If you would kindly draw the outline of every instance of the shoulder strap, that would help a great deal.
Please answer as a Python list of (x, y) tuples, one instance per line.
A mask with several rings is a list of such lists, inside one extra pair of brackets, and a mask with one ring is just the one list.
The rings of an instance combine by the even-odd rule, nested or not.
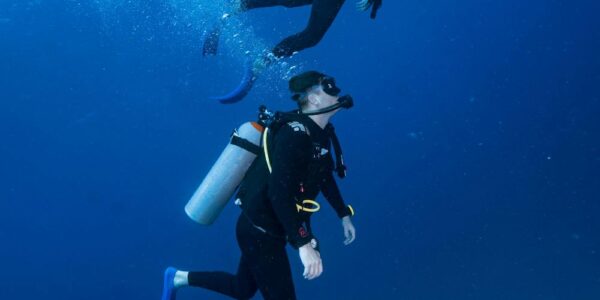
[(347, 168), (344, 163), (342, 149), (338, 138), (335, 132), (334, 126), (330, 122), (325, 128), (332, 142), (336, 157), (336, 162), (335, 170), (340, 178), (345, 178), (347, 174)]
[(242, 148), (256, 155), (260, 155), (260, 147), (254, 144), (246, 139), (242, 138), (237, 134), (237, 130), (235, 130), (231, 137), (230, 143), (237, 146)]
[(261, 145), (264, 155), (266, 163), (269, 173), (272, 173), (271, 161), (270, 159), (269, 152), (271, 151), (270, 144), (273, 140), (273, 138), (281, 128), (283, 126), (287, 123), (291, 121), (295, 121), (297, 119), (290, 113), (286, 113), (276, 112), (273, 118), (263, 132), (261, 138)]

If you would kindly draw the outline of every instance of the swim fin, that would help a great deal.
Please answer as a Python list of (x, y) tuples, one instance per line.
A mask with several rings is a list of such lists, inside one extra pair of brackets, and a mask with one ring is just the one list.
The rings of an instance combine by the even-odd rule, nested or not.
[(257, 78), (257, 76), (251, 66), (247, 66), (245, 73), (239, 85), (231, 92), (227, 94), (222, 96), (212, 97), (211, 98), (220, 102), (224, 104), (232, 104), (240, 101), (248, 94)]
[(206, 35), (204, 38), (203, 50), (202, 54), (204, 55), (202, 56), (213, 56), (217, 54), (221, 30), (221, 24), (217, 24), (212, 27), (212, 28)]
[(176, 298), (176, 289), (174, 285), (174, 278), (177, 271), (174, 267), (169, 267), (165, 270), (164, 274), (163, 285), (163, 289), (162, 300), (175, 300)]

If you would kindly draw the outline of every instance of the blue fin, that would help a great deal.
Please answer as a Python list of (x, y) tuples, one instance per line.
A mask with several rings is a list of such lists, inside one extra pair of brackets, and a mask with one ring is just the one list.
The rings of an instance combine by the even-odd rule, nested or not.
[(216, 97), (211, 97), (211, 98), (220, 102), (224, 104), (232, 104), (240, 101), (248, 94), (257, 78), (251, 66), (247, 66), (244, 76), (242, 80), (235, 90), (225, 95)]
[(174, 286), (174, 278), (177, 271), (174, 267), (169, 267), (165, 270), (164, 274), (163, 285), (163, 289), (162, 300), (175, 300), (176, 298), (176, 289)]

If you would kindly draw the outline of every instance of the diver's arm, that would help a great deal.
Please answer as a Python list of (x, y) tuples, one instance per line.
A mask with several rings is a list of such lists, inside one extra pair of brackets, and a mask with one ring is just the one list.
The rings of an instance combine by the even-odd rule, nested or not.
[(323, 180), (321, 187), (321, 192), (322, 190), (324, 196), (335, 211), (340, 219), (346, 216), (351, 216), (353, 213), (349, 206), (346, 205), (342, 197), (337, 184), (331, 172), (328, 173)]
[(351, 217), (354, 213), (350, 206), (346, 206), (344, 202), (334, 177), (330, 171), (325, 178), (321, 190), (323, 194), (330, 204), (333, 207), (337, 214), (342, 220), (342, 224), (345, 238), (344, 243), (346, 245), (350, 244), (355, 240), (356, 236), (356, 230), (352, 222)]
[(311, 154), (310, 150), (312, 145), (310, 138), (306, 132), (302, 131), (295, 131), (290, 125), (286, 124), (281, 127), (273, 141), (273, 150), (270, 154), (270, 159), (272, 170), (268, 183), (268, 198), (269, 198), (278, 221), (282, 224), (291, 245), (297, 249), (310, 242), (313, 237), (312, 233), (305, 228), (296, 207), (296, 202), (294, 198), (300, 182), (307, 176), (309, 163), (311, 159)]
[(311, 15), (308, 24), (304, 30), (288, 37), (281, 41), (271, 52), (277, 57), (288, 57), (298, 51), (315, 46), (323, 37), (335, 19), (345, 0), (314, 0), (311, 11)]
[(290, 244), (299, 250), (299, 255), (304, 268), (303, 275), (305, 279), (311, 280), (320, 276), (323, 270), (322, 261), (319, 252), (312, 247), (311, 242), (314, 238), (312, 234), (304, 226), (296, 207), (295, 194), (300, 182), (306, 178), (312, 154), (310, 150), (312, 145), (310, 138), (306, 132), (292, 129), (287, 123), (279, 131), (274, 140), (274, 149), (271, 159), (272, 172), (269, 178), (268, 195), (277, 218), (283, 226)]

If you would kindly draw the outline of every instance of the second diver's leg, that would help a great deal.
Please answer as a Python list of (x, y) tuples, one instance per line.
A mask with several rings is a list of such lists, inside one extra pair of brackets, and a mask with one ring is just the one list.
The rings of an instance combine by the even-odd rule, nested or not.
[(212, 56), (217, 54), (221, 30), (226, 20), (229, 16), (238, 14), (251, 9), (269, 7), (278, 6), (295, 7), (312, 4), (313, 0), (234, 0), (229, 3), (231, 11), (222, 17), (220, 21), (214, 24), (209, 31), (205, 34), (202, 52), (203, 56)]
[(235, 0), (240, 2), (240, 7), (244, 10), (248, 10), (258, 8), (278, 6), (284, 6), (289, 8), (302, 6), (312, 4), (314, 0)]
[(213, 25), (211, 29), (206, 34), (204, 39), (202, 56), (209, 56), (216, 55), (220, 37), (221, 29), (226, 19), (231, 15), (236, 15), (251, 9), (278, 6), (293, 7), (297, 7), (312, 4), (314, 0), (233, 0), (231, 3), (231, 12), (223, 16), (220, 21)]

